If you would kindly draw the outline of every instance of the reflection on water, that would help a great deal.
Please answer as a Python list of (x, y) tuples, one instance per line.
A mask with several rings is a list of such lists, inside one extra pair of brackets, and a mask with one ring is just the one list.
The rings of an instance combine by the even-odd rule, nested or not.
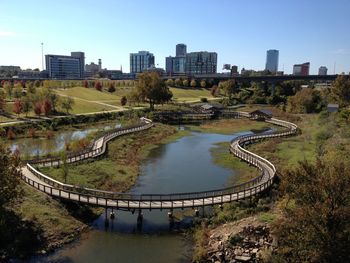
[(108, 130), (114, 127), (117, 128), (122, 127), (119, 123), (114, 126), (110, 124), (98, 124), (81, 130), (63, 131), (65, 130), (55, 132), (54, 137), (50, 139), (44, 138), (21, 138), (17, 139), (12, 143), (10, 145), (10, 149), (13, 153), (17, 148), (22, 156), (34, 156), (45, 155), (51, 153), (57, 152), (63, 149), (66, 144), (74, 140), (78, 140), (87, 137), (91, 133), (101, 130)]
[[(143, 218), (140, 224), (137, 223), (138, 211), (133, 212), (114, 210), (115, 219), (109, 219), (110, 209), (92, 223), (93, 231), (79, 241), (47, 257), (35, 258), (31, 262), (147, 262), (151, 263), (164, 262), (190, 262), (190, 245), (177, 230), (192, 226), (193, 216), (186, 216), (181, 220), (169, 221), (167, 210), (160, 211), (156, 210), (142, 210)], [(234, 171), (216, 165), (212, 160), (210, 149), (218, 142), (229, 142), (233, 137), (253, 132), (238, 133), (231, 135), (227, 135), (193, 132), (188, 136), (181, 138), (174, 142), (154, 148), (141, 167), (141, 174), (138, 178), (137, 183), (131, 190), (132, 193), (173, 193), (180, 192), (201, 191), (224, 187), (228, 183), (229, 177), (234, 176)], [(187, 209), (187, 215), (194, 215), (194, 211)], [(106, 215), (109, 220), (106, 225)], [(204, 212), (210, 212), (210, 208)]]

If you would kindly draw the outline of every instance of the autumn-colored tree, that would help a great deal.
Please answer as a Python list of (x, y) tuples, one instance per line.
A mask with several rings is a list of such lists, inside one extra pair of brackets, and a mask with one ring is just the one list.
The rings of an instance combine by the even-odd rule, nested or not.
[(175, 86), (179, 87), (183, 84), (182, 83), (181, 79), (178, 78), (174, 80), (176, 81), (174, 82)]
[(46, 98), (42, 103), (42, 108), (41, 112), (46, 116), (48, 116), (51, 112), (52, 108), (52, 104), (50, 100)]
[(203, 80), (200, 82), (200, 86), (203, 88), (205, 88), (207, 84), (205, 80)]
[(20, 160), (18, 155), (11, 154), (10, 150), (4, 145), (0, 143), (0, 186), (1, 184), (0, 191), (0, 219), (3, 214), (4, 210), (6, 210), (9, 204), (10, 204), (18, 198), (20, 197), (21, 189), (20, 184), (21, 168)]
[(190, 83), (190, 86), (193, 87), (193, 88), (197, 86), (197, 83), (195, 79), (192, 79)]
[(34, 138), (36, 137), (36, 129), (32, 127), (28, 129), (28, 135), (29, 137)]
[(55, 133), (51, 130), (47, 130), (46, 134), (46, 138), (49, 139), (53, 138), (54, 134)]
[(295, 113), (307, 113), (318, 112), (321, 108), (321, 100), (319, 92), (310, 88), (303, 88), (294, 95), (295, 96), (288, 97), (288, 111)]
[(109, 82), (108, 92), (112, 93), (116, 91), (115, 85), (112, 81), (110, 84)]
[(169, 86), (171, 87), (174, 86), (174, 80), (172, 79), (167, 79), (166, 83), (168, 87)]
[(9, 128), (7, 132), (7, 138), (10, 140), (12, 140), (16, 138), (16, 133), (11, 129), (13, 128)]
[(339, 106), (348, 106), (350, 103), (350, 76), (342, 75), (341, 75), (336, 78), (336, 79), (331, 90), (331, 91), (336, 102), (337, 102), (341, 105)]
[(22, 101), (20, 99), (16, 99), (14, 103), (14, 109), (13, 107), (14, 114), (15, 112), (18, 116), (21, 112), (22, 114), (23, 106)]
[(275, 224), (275, 233), (278, 239), (278, 247), (277, 254), (280, 258), (280, 262), (319, 262), (323, 263), (334, 262), (350, 262), (350, 208), (350, 181), (349, 158), (343, 155), (332, 153), (322, 159), (318, 159), (314, 165), (305, 161), (301, 162), (295, 170), (290, 170), (283, 175), (282, 179), (281, 190), (285, 197), (285, 201), (282, 207), (282, 217)]
[(188, 87), (189, 86), (189, 82), (188, 79), (183, 80), (183, 83), (182, 83), (184, 87)]
[(83, 87), (88, 88), (89, 86), (89, 84), (87, 80), (84, 80), (83, 83)]
[(95, 89), (99, 91), (102, 91), (102, 85), (98, 80), (95, 84)]
[(159, 104), (167, 102), (172, 98), (172, 94), (168, 87), (166, 86), (164, 81), (160, 77), (159, 72), (146, 72), (139, 75), (138, 81), (136, 85), (136, 91), (139, 98), (143, 101), (148, 101), (150, 105), (150, 109), (153, 110), (155, 104)]
[(211, 95), (214, 97), (216, 97), (218, 92), (218, 86), (217, 85), (213, 85), (210, 91)]
[(42, 111), (42, 103), (43, 102), (39, 101), (35, 103), (34, 106), (34, 113), (39, 116), (41, 115)]
[(122, 96), (121, 101), (121, 105), (124, 106), (127, 104), (127, 97), (126, 96)]

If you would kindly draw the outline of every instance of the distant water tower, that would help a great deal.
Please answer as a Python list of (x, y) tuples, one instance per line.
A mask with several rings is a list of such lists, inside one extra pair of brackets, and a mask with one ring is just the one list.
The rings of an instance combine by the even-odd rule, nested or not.
[(101, 59), (98, 59), (98, 62), (99, 70), (102, 70), (102, 63)]

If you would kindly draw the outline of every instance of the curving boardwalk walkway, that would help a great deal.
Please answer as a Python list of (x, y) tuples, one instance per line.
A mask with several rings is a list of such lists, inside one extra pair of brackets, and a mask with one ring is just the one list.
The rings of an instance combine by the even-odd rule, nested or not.
[[(26, 183), (39, 190), (52, 196), (97, 206), (109, 207), (132, 210), (137, 209), (163, 209), (192, 208), (209, 205), (221, 204), (238, 200), (255, 195), (262, 192), (272, 185), (276, 172), (275, 166), (267, 160), (245, 149), (244, 146), (253, 142), (269, 138), (295, 135), (298, 128), (295, 124), (285, 121), (273, 118), (265, 120), (266, 122), (286, 128), (285, 131), (270, 134), (241, 136), (232, 140), (230, 144), (230, 152), (239, 158), (251, 164), (260, 170), (260, 174), (255, 178), (245, 183), (222, 189), (208, 191), (184, 193), (156, 194), (141, 194), (119, 193), (79, 187), (74, 185), (65, 184), (55, 180), (39, 172), (33, 165), (40, 167), (60, 165), (61, 161), (56, 158), (47, 158), (29, 161), (22, 169), (22, 178)], [(77, 162), (89, 158), (95, 158), (100, 156), (105, 153), (108, 141), (122, 135), (148, 129), (154, 125), (151, 120), (142, 117), (140, 124), (132, 127), (114, 129), (94, 141), (87, 150), (72, 153), (67, 156), (67, 163)], [(231, 116), (237, 118), (250, 118), (249, 113), (236, 111), (237, 112), (231, 112)]]

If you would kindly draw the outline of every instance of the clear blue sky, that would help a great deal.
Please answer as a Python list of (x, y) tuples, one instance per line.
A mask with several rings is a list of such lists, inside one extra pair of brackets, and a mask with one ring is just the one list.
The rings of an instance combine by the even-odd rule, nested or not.
[(45, 0), (0, 0), (0, 65), (18, 65), (24, 68), (41, 68), (41, 42), (44, 42), (44, 54), (68, 54), (72, 51), (84, 51), (86, 58), (86, 64), (101, 58), (104, 67), (111, 69), (119, 69), (121, 64), (125, 72), (129, 72), (129, 53), (147, 49), (155, 54), (156, 64), (164, 68), (165, 56), (175, 55), (175, 44), (186, 43), (188, 51), (216, 51), (218, 55), (218, 68), (220, 72), (224, 62), (251, 69), (264, 69), (267, 49), (280, 49), (279, 69), (291, 74), (293, 64), (311, 61), (311, 73), (316, 73), (320, 65), (328, 66), (329, 73), (333, 73), (334, 62), (336, 62), (336, 72), (350, 72), (350, 0), (295, 0), (291, 1), (271, 0), (251, 0), (247, 1), (237, 0), (127, 0), (61, 0), (57, 1)]

